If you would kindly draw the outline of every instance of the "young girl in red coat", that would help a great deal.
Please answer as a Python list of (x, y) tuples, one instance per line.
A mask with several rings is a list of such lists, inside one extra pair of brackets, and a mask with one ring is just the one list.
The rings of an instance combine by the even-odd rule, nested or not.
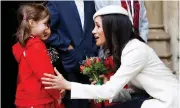
[(44, 72), (48, 72), (49, 73), (54, 74), (54, 69), (49, 56), (45, 45), (43, 41), (45, 41), (50, 35), (50, 29), (48, 25), (49, 17), (49, 12), (47, 8), (40, 4), (27, 4), (20, 6), (18, 12), (19, 23), (19, 27), (16, 34), (18, 42), (13, 46), (13, 53), (18, 63), (18, 75), (17, 82), (16, 97), (15, 102), (16, 108), (62, 108), (63, 106), (60, 102), (61, 100), (60, 91), (56, 90), (45, 90), (44, 87), (41, 82), (41, 76), (42, 78)]

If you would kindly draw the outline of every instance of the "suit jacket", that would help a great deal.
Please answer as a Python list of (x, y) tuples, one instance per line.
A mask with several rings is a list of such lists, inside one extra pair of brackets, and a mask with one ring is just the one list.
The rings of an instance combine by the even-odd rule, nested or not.
[[(52, 31), (52, 35), (48, 40), (47, 42), (51, 45), (57, 48), (60, 52), (60, 57), (62, 61), (62, 63), (66, 71), (69, 72), (74, 71), (74, 69), (79, 68), (79, 62), (81, 62), (85, 56), (97, 56), (97, 50), (98, 50), (96, 46), (94, 36), (92, 35), (92, 31), (94, 27), (93, 17), (92, 17), (95, 12), (95, 6), (93, 1), (84, 1), (84, 12), (85, 10), (84, 17), (85, 15), (84, 22), (84, 29), (82, 29), (81, 23), (78, 11), (76, 5), (74, 1), (48, 1), (47, 6), (50, 12), (50, 22), (51, 20), (50, 26)], [(74, 49), (70, 50), (67, 49), (69, 45), (72, 45)]]

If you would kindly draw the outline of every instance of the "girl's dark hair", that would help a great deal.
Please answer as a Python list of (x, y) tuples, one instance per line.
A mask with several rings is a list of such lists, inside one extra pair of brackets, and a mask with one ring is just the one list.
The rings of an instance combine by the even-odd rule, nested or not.
[(17, 41), (21, 44), (19, 45), (25, 46), (30, 35), (30, 27), (28, 21), (28, 20), (33, 19), (34, 21), (38, 21), (43, 19), (50, 15), (48, 9), (44, 6), (42, 4), (34, 3), (28, 3), (30, 4), (25, 4), (21, 5), (19, 9), (18, 10), (18, 14), (17, 14), (19, 26), (17, 31), (16, 34)]
[(133, 31), (133, 27), (131, 21), (130, 21), (128, 16), (119, 14), (111, 14), (107, 15), (103, 15), (101, 16), (102, 20), (102, 22), (104, 33), (105, 35), (107, 48), (110, 50), (110, 54), (113, 56), (114, 66), (114, 71), (117, 71), (121, 64), (121, 57), (122, 51), (126, 44), (132, 39), (136, 38), (141, 41), (144, 42), (142, 38), (139, 36), (135, 35), (135, 33)]

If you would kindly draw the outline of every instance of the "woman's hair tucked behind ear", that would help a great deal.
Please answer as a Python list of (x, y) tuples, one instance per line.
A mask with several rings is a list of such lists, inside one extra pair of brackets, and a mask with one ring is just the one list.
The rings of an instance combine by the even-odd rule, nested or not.
[(23, 46), (25, 46), (27, 42), (27, 41), (29, 38), (31, 30), (29, 25), (28, 20), (33, 19), (31, 20), (37, 21), (41, 20), (47, 17), (48, 15), (49, 17), (49, 13), (48, 9), (41, 4), (33, 3), (29, 3), (31, 4), (25, 4), (21, 5), (19, 9), (18, 10), (18, 14), (17, 14), (19, 25), (18, 29), (16, 33), (16, 37), (18, 42)]
[(106, 38), (107, 46), (110, 51), (111, 55), (112, 54), (115, 67), (114, 66), (115, 71), (120, 67), (121, 63), (121, 57), (122, 51), (125, 46), (129, 41), (130, 40), (136, 38), (142, 41), (140, 38), (140, 36), (135, 36), (134, 32), (133, 31), (133, 27), (131, 22), (128, 17), (129, 16), (118, 14), (108, 14), (110, 15), (105, 15), (101, 16), (102, 20), (103, 27), (105, 36)]

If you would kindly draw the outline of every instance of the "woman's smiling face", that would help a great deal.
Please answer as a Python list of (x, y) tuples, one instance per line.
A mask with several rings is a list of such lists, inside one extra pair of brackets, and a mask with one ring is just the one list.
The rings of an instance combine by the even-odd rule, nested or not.
[(99, 16), (97, 16), (94, 20), (95, 26), (92, 32), (94, 36), (96, 41), (96, 45), (98, 46), (102, 46), (105, 45), (106, 39), (104, 34), (102, 22), (102, 18)]

